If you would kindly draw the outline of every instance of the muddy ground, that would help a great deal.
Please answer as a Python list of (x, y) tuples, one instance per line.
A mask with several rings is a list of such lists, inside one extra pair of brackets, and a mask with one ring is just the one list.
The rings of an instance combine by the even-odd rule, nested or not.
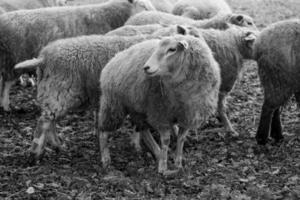
[[(51, 148), (47, 148), (44, 159), (36, 166), (29, 166), (26, 157), (26, 152), (30, 145), (32, 137), (40, 111), (34, 99), (36, 92), (35, 88), (23, 88), (19, 86), (14, 87), (12, 91), (12, 106), (22, 108), (19, 112), (5, 113), (0, 110), (0, 199), (79, 199), (187, 199), (228, 199), (239, 200), (262, 199), (288, 199), (293, 200), (300, 199), (300, 156), (299, 111), (293, 99), (286, 105), (282, 116), (283, 120), (285, 140), (280, 144), (269, 144), (264, 147), (257, 146), (254, 138), (258, 123), (263, 96), (257, 74), (257, 68), (255, 63), (249, 61), (245, 66), (245, 72), (228, 99), (228, 113), (235, 128), (240, 134), (240, 138), (233, 138), (221, 131), (209, 131), (221, 125), (213, 117), (208, 128), (191, 133), (184, 149), (184, 171), (176, 176), (164, 177), (157, 173), (157, 166), (151, 154), (145, 149), (142, 154), (138, 154), (130, 144), (129, 135), (134, 131), (130, 125), (126, 124), (110, 138), (112, 161), (112, 167), (105, 171), (97, 161), (98, 154), (93, 133), (93, 118), (90, 111), (71, 113), (58, 123), (58, 132), (64, 142), (64, 149), (58, 156)], [(255, 20), (259, 28), (263, 28), (269, 23), (294, 17), (300, 17), (300, 0), (229, 0), (230, 5), (237, 11), (250, 14)], [(175, 156), (171, 150), (170, 157)], [(169, 164), (172, 168), (172, 158)]]

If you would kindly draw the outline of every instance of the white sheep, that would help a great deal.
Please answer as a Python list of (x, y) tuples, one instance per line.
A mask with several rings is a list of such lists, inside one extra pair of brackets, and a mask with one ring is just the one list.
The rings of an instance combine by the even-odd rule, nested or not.
[(167, 25), (176, 24), (187, 25), (194, 26), (198, 28), (209, 28), (224, 29), (228, 28), (228, 24), (233, 24), (239, 26), (250, 27), (256, 30), (256, 27), (251, 17), (243, 14), (235, 14), (233, 13), (221, 15), (221, 14), (209, 19), (201, 20), (195, 20), (180, 16), (177, 16), (167, 13), (155, 11), (145, 11), (129, 18), (125, 25), (136, 25), (159, 24), (169, 24)]
[(291, 19), (289, 20), (281, 21), (273, 24), (262, 30), (257, 39), (254, 45), (254, 58), (258, 64), (258, 71), (264, 94), (264, 98), (259, 125), (256, 136), (257, 143), (263, 145), (267, 143), (269, 135), (277, 142), (283, 140), (281, 121), (280, 117), (281, 109), (291, 96), (295, 94), (296, 101), (300, 106), (300, 86), (299, 82), (300, 78), (300, 19)]
[(3, 76), (3, 87), (5, 88), (0, 96), (1, 105), (5, 110), (9, 110), (9, 94), (10, 88), (14, 83), (18, 76), (13, 70), (13, 66), (17, 63), (37, 56), (41, 48), (51, 41), (61, 38), (72, 37), (81, 35), (98, 34), (103, 34), (111, 30), (122, 26), (129, 17), (145, 9), (137, 4), (142, 0), (112, 0), (106, 3), (95, 5), (77, 6), (48, 8), (44, 8), (32, 10), (21, 10), (2, 14), (0, 20), (0, 63), (1, 61), (0, 71)]
[(231, 9), (227, 2), (224, 0), (179, 0), (174, 6), (172, 13), (176, 15), (179, 15), (187, 17), (194, 19), (202, 19), (211, 18), (219, 14), (227, 14), (232, 13)]
[(232, 89), (236, 81), (241, 74), (243, 67), (243, 63), (245, 59), (253, 59), (253, 45), (256, 39), (257, 31), (249, 30), (248, 28), (238, 27), (232, 27), (224, 31), (220, 30), (211, 29), (203, 30), (198, 30), (203, 37), (214, 54), (214, 57), (220, 66), (221, 72), (221, 82), (218, 105), (218, 111), (220, 118), (224, 125), (226, 131), (230, 132), (234, 137), (239, 135), (233, 128), (227, 116), (225, 106), (225, 99), (228, 94)]
[[(179, 132), (176, 155), (175, 164), (178, 168), (182, 168), (182, 150), (184, 141), (189, 129), (195, 129), (201, 125), (216, 110), (220, 80), (220, 74), (218, 64), (214, 59), (212, 53), (203, 38), (197, 38), (190, 36), (175, 36), (157, 40), (151, 40), (135, 45), (124, 51), (119, 53), (106, 65), (102, 71), (100, 81), (101, 91), (99, 113), (98, 117), (99, 121), (97, 129), (103, 166), (108, 166), (110, 162), (110, 158), (107, 140), (108, 136), (120, 127), (126, 115), (129, 114), (132, 120), (142, 132), (143, 139), (156, 156), (158, 163), (158, 172), (165, 174), (170, 172), (167, 167), (168, 147), (170, 140), (170, 133), (174, 124), (179, 125)], [(158, 131), (161, 139), (161, 149), (149, 132), (150, 126)]]
[(67, 0), (12, 0), (0, 0), (0, 14), (16, 10), (27, 9), (34, 9), (46, 7), (61, 6), (65, 6), (67, 2)]
[[(22, 62), (15, 66), (16, 70), (27, 71), (31, 69), (37, 69), (37, 99), (42, 111), (42, 115), (39, 119), (37, 128), (34, 137), (31, 150), (31, 158), (33, 162), (40, 157), (44, 149), (44, 145), (49, 138), (54, 147), (60, 148), (60, 143), (55, 132), (55, 125), (56, 121), (65, 116), (68, 111), (84, 106), (89, 107), (96, 107), (99, 101), (99, 77), (102, 69), (107, 63), (116, 53), (125, 49), (132, 45), (153, 37), (153, 36), (120, 37), (110, 36), (92, 35), (58, 40), (44, 47), (38, 57), (33, 59)], [(167, 35), (178, 34), (175, 30)], [(181, 30), (180, 34), (188, 34), (182, 32)]]

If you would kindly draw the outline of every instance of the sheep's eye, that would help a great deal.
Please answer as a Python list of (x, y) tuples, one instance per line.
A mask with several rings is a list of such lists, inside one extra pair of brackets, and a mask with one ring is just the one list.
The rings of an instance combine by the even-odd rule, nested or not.
[(248, 22), (248, 25), (253, 25), (253, 23), (252, 22)]
[(170, 53), (172, 53), (176, 51), (176, 48), (169, 48), (167, 52)]

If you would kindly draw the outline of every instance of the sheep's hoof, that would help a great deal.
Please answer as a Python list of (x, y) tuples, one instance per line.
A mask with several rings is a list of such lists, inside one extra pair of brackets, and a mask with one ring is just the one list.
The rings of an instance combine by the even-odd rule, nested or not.
[(162, 175), (165, 176), (169, 177), (172, 176), (177, 175), (180, 171), (180, 169), (177, 169), (173, 170), (166, 170), (162, 172)]
[(39, 161), (42, 159), (43, 155), (44, 154), (38, 155), (40, 156), (36, 155), (36, 153), (29, 151), (31, 152), (28, 152), (27, 160), (29, 165), (32, 166), (36, 165), (38, 162)]
[(102, 167), (106, 169), (107, 168), (110, 166), (111, 161), (110, 157), (101, 157), (101, 159)]
[(260, 145), (266, 145), (268, 141), (268, 139), (266, 138), (256, 137), (257, 144)]

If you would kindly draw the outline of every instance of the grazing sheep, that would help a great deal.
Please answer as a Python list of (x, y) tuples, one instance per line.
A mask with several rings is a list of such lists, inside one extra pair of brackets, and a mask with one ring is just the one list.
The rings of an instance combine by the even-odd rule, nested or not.
[(145, 11), (131, 17), (124, 25), (136, 25), (159, 24), (178, 24), (194, 26), (198, 28), (209, 28), (224, 29), (228, 28), (228, 24), (233, 24), (239, 26), (251, 27), (257, 29), (255, 25), (252, 18), (246, 15), (240, 14), (232, 14), (234, 13), (223, 15), (219, 15), (209, 19), (203, 20), (193, 20), (185, 17), (177, 16), (167, 13), (160, 12), (154, 11)]
[(61, 6), (65, 6), (67, 2), (67, 0), (0, 0), (0, 14), (16, 10), (25, 9), (34, 9), (46, 7)]
[[(42, 111), (42, 115), (38, 121), (37, 131), (34, 136), (33, 144), (31, 149), (33, 162), (39, 158), (44, 149), (44, 145), (49, 138), (55, 147), (59, 148), (59, 143), (55, 131), (55, 125), (56, 121), (63, 117), (68, 111), (73, 110), (79, 107), (90, 105), (95, 108), (99, 101), (99, 77), (102, 69), (107, 63), (116, 53), (125, 49), (132, 45), (153, 37), (149, 36), (123, 37), (93, 35), (57, 40), (44, 47), (38, 58), (21, 62), (15, 66), (16, 70), (27, 70), (31, 68), (37, 68), (38, 82), (37, 95), (37, 99)], [(177, 34), (174, 30), (168, 35)], [(189, 34), (181, 31), (180, 34)]]
[(280, 117), (281, 108), (293, 94), (294, 94), (299, 105), (300, 105), (300, 86), (299, 82), (300, 78), (300, 19), (295, 19), (293, 20), (287, 20), (275, 23), (264, 29), (258, 37), (254, 45), (254, 58), (258, 63), (258, 70), (261, 83), (264, 90), (264, 98), (259, 125), (256, 136), (257, 143), (263, 145), (267, 143), (269, 134), (277, 142), (283, 139), (281, 122)]
[(99, 34), (103, 34), (111, 30), (122, 26), (130, 16), (145, 9), (137, 4), (141, 0), (113, 0), (103, 4), (95, 5), (77, 6), (50, 8), (16, 11), (3, 14), (0, 19), (0, 74), (2, 74), (5, 88), (1, 96), (2, 96), (1, 104), (5, 110), (9, 110), (9, 89), (14, 83), (17, 75), (13, 70), (13, 66), (17, 63), (37, 56), (41, 48), (51, 41), (61, 38), (71, 37), (80, 35)]
[[(170, 133), (174, 124), (178, 124), (179, 130), (175, 163), (178, 168), (182, 167), (182, 150), (184, 141), (189, 129), (195, 129), (201, 125), (216, 110), (220, 79), (220, 74), (218, 64), (214, 59), (211, 51), (203, 39), (190, 36), (176, 36), (162, 39), (161, 41), (157, 40), (151, 40), (135, 45), (124, 51), (119, 53), (106, 65), (102, 71), (100, 80), (101, 94), (100, 99), (98, 132), (101, 155), (101, 160), (104, 166), (108, 166), (110, 162), (110, 158), (107, 140), (109, 134), (119, 128), (126, 115), (130, 114), (132, 120), (142, 132), (143, 139), (149, 147), (154, 153), (158, 161), (158, 172), (165, 174), (169, 173), (167, 166), (168, 147), (170, 140)], [(160, 133), (161, 143), (161, 149), (148, 131), (150, 126)]]
[(232, 13), (231, 9), (227, 2), (224, 0), (179, 0), (174, 6), (172, 13), (176, 15), (179, 15), (187, 17), (198, 20), (201, 19), (211, 18), (219, 14), (227, 14)]

